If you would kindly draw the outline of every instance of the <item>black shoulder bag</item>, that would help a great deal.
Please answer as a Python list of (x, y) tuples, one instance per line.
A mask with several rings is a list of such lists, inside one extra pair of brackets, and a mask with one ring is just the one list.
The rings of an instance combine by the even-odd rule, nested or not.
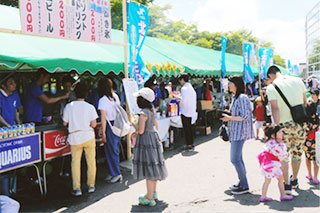
[(274, 83), (273, 84), (273, 85), (280, 95), (286, 104), (289, 108), (294, 122), (300, 124), (301, 124), (307, 121), (307, 114), (306, 109), (304, 105), (304, 104), (297, 105), (292, 107), (289, 103), (285, 96), (284, 95), (281, 91), (279, 87)]

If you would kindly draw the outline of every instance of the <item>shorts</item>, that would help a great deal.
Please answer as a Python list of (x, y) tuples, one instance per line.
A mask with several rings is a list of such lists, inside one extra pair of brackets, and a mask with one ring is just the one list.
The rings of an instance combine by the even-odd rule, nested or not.
[(305, 142), (304, 147), (305, 155), (307, 159), (311, 161), (315, 161), (316, 147), (316, 143), (314, 139), (307, 139)]
[[(303, 150), (306, 134), (306, 130), (301, 125), (296, 123), (292, 121), (288, 122), (279, 124), (283, 128), (284, 140), (285, 145), (286, 143), (288, 154), (289, 152), (289, 156), (291, 156), (292, 161), (301, 161), (302, 153), (303, 155)], [(288, 162), (288, 159), (284, 160)]]
[(265, 121), (255, 121), (255, 126), (257, 129), (262, 128), (264, 128)]

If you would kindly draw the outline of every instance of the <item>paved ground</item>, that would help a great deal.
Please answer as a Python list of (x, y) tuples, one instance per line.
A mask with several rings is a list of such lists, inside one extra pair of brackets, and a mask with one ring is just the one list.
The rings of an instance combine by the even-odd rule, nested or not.
[(237, 182), (236, 173), (234, 168), (229, 160), (229, 154), (230, 144), (223, 141), (216, 137), (216, 132), (210, 136), (197, 138), (197, 145), (194, 152), (182, 152), (178, 149), (166, 151), (165, 155), (167, 159), (166, 162), (169, 173), (168, 179), (158, 184), (159, 201), (156, 207), (144, 207), (138, 205), (138, 199), (139, 194), (145, 193), (145, 181), (138, 181), (133, 180), (129, 172), (124, 171), (124, 182), (113, 185), (109, 185), (103, 182), (103, 168), (101, 164), (98, 169), (99, 174), (97, 182), (97, 191), (92, 195), (85, 194), (80, 198), (74, 198), (68, 193), (70, 188), (70, 180), (68, 179), (63, 182), (60, 180), (52, 181), (57, 184), (51, 184), (47, 198), (42, 199), (37, 197), (29, 198), (23, 201), (21, 210), (24, 212), (79, 212), (182, 212), (272, 212), (279, 211), (302, 212), (319, 212), (320, 200), (320, 194), (319, 187), (312, 186), (304, 177), (307, 171), (304, 162), (299, 173), (300, 188), (293, 192), (295, 196), (294, 201), (284, 202), (280, 202), (277, 181), (273, 180), (270, 186), (269, 195), (276, 200), (266, 204), (259, 203), (263, 178), (260, 174), (258, 162), (256, 157), (262, 149), (263, 145), (260, 141), (247, 141), (244, 147), (244, 160), (247, 167), (249, 185), (251, 194), (232, 196), (228, 187)]

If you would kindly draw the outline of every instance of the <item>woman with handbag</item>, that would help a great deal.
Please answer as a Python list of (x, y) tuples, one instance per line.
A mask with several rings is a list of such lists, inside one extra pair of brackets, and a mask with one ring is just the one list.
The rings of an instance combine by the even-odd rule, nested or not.
[(225, 122), (228, 122), (229, 138), (231, 144), (231, 148), (230, 155), (232, 164), (234, 165), (239, 177), (239, 183), (231, 186), (232, 194), (243, 194), (249, 192), (249, 187), (246, 175), (246, 171), (245, 166), (243, 161), (242, 152), (243, 146), (245, 141), (254, 138), (254, 133), (252, 115), (252, 109), (249, 98), (245, 93), (245, 85), (242, 76), (238, 75), (234, 75), (229, 78), (229, 91), (233, 93), (233, 99), (230, 108), (231, 115), (223, 114), (223, 118), (220, 119)]
[(104, 143), (104, 147), (108, 169), (108, 174), (104, 181), (111, 183), (122, 182), (122, 176), (120, 170), (120, 160), (119, 156), (120, 150), (120, 137), (116, 136), (112, 131), (110, 124), (113, 125), (116, 117), (116, 113), (115, 104), (121, 104), (118, 96), (113, 90), (112, 80), (108, 78), (102, 78), (98, 83), (98, 89), (100, 98), (99, 100), (98, 109), (100, 110), (102, 127), (102, 142)]

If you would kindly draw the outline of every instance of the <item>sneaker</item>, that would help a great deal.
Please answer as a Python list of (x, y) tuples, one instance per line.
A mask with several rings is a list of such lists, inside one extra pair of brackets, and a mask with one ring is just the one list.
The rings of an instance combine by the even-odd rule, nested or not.
[(315, 179), (312, 180), (312, 181), (314, 185), (318, 185), (320, 182), (319, 180)]
[(229, 187), (231, 190), (235, 190), (239, 188), (240, 186), (240, 184), (235, 184)]
[[(157, 201), (158, 199), (158, 195), (156, 191), (153, 195), (153, 199)], [(146, 194), (142, 194), (138, 197), (140, 198), (138, 199), (147, 198), (147, 193)]]
[(237, 195), (244, 194), (249, 192), (249, 188), (242, 188), (240, 187), (234, 190), (232, 190), (232, 194)]
[(193, 151), (195, 148), (195, 146), (193, 145), (185, 145), (183, 148), (184, 151)]
[(156, 205), (157, 204), (155, 200), (154, 199), (150, 200), (148, 200), (144, 195), (143, 197), (139, 197), (139, 204), (142, 205), (147, 206), (151, 206), (151, 207)]
[(77, 197), (82, 195), (81, 189), (77, 189), (72, 191), (72, 195), (77, 196)]
[(286, 196), (281, 196), (280, 199), (282, 201), (289, 201), (293, 199), (293, 196), (291, 195), (284, 195)]
[(293, 189), (298, 188), (299, 184), (298, 183), (298, 179), (294, 179), (293, 181), (292, 176), (291, 174), (290, 179), (290, 183)]
[(285, 193), (289, 195), (293, 194), (292, 193), (291, 190), (292, 192), (292, 188), (291, 184), (284, 184)]
[(113, 177), (114, 176), (108, 175), (107, 176), (104, 180), (104, 181), (109, 182)]
[(306, 177), (308, 180), (312, 180), (313, 179), (312, 175), (306, 175)]
[(95, 192), (95, 187), (89, 187), (88, 189), (88, 193), (92, 193)]
[(273, 200), (272, 198), (264, 197), (266, 198), (260, 197), (260, 200), (259, 198), (260, 202), (269, 202)]

